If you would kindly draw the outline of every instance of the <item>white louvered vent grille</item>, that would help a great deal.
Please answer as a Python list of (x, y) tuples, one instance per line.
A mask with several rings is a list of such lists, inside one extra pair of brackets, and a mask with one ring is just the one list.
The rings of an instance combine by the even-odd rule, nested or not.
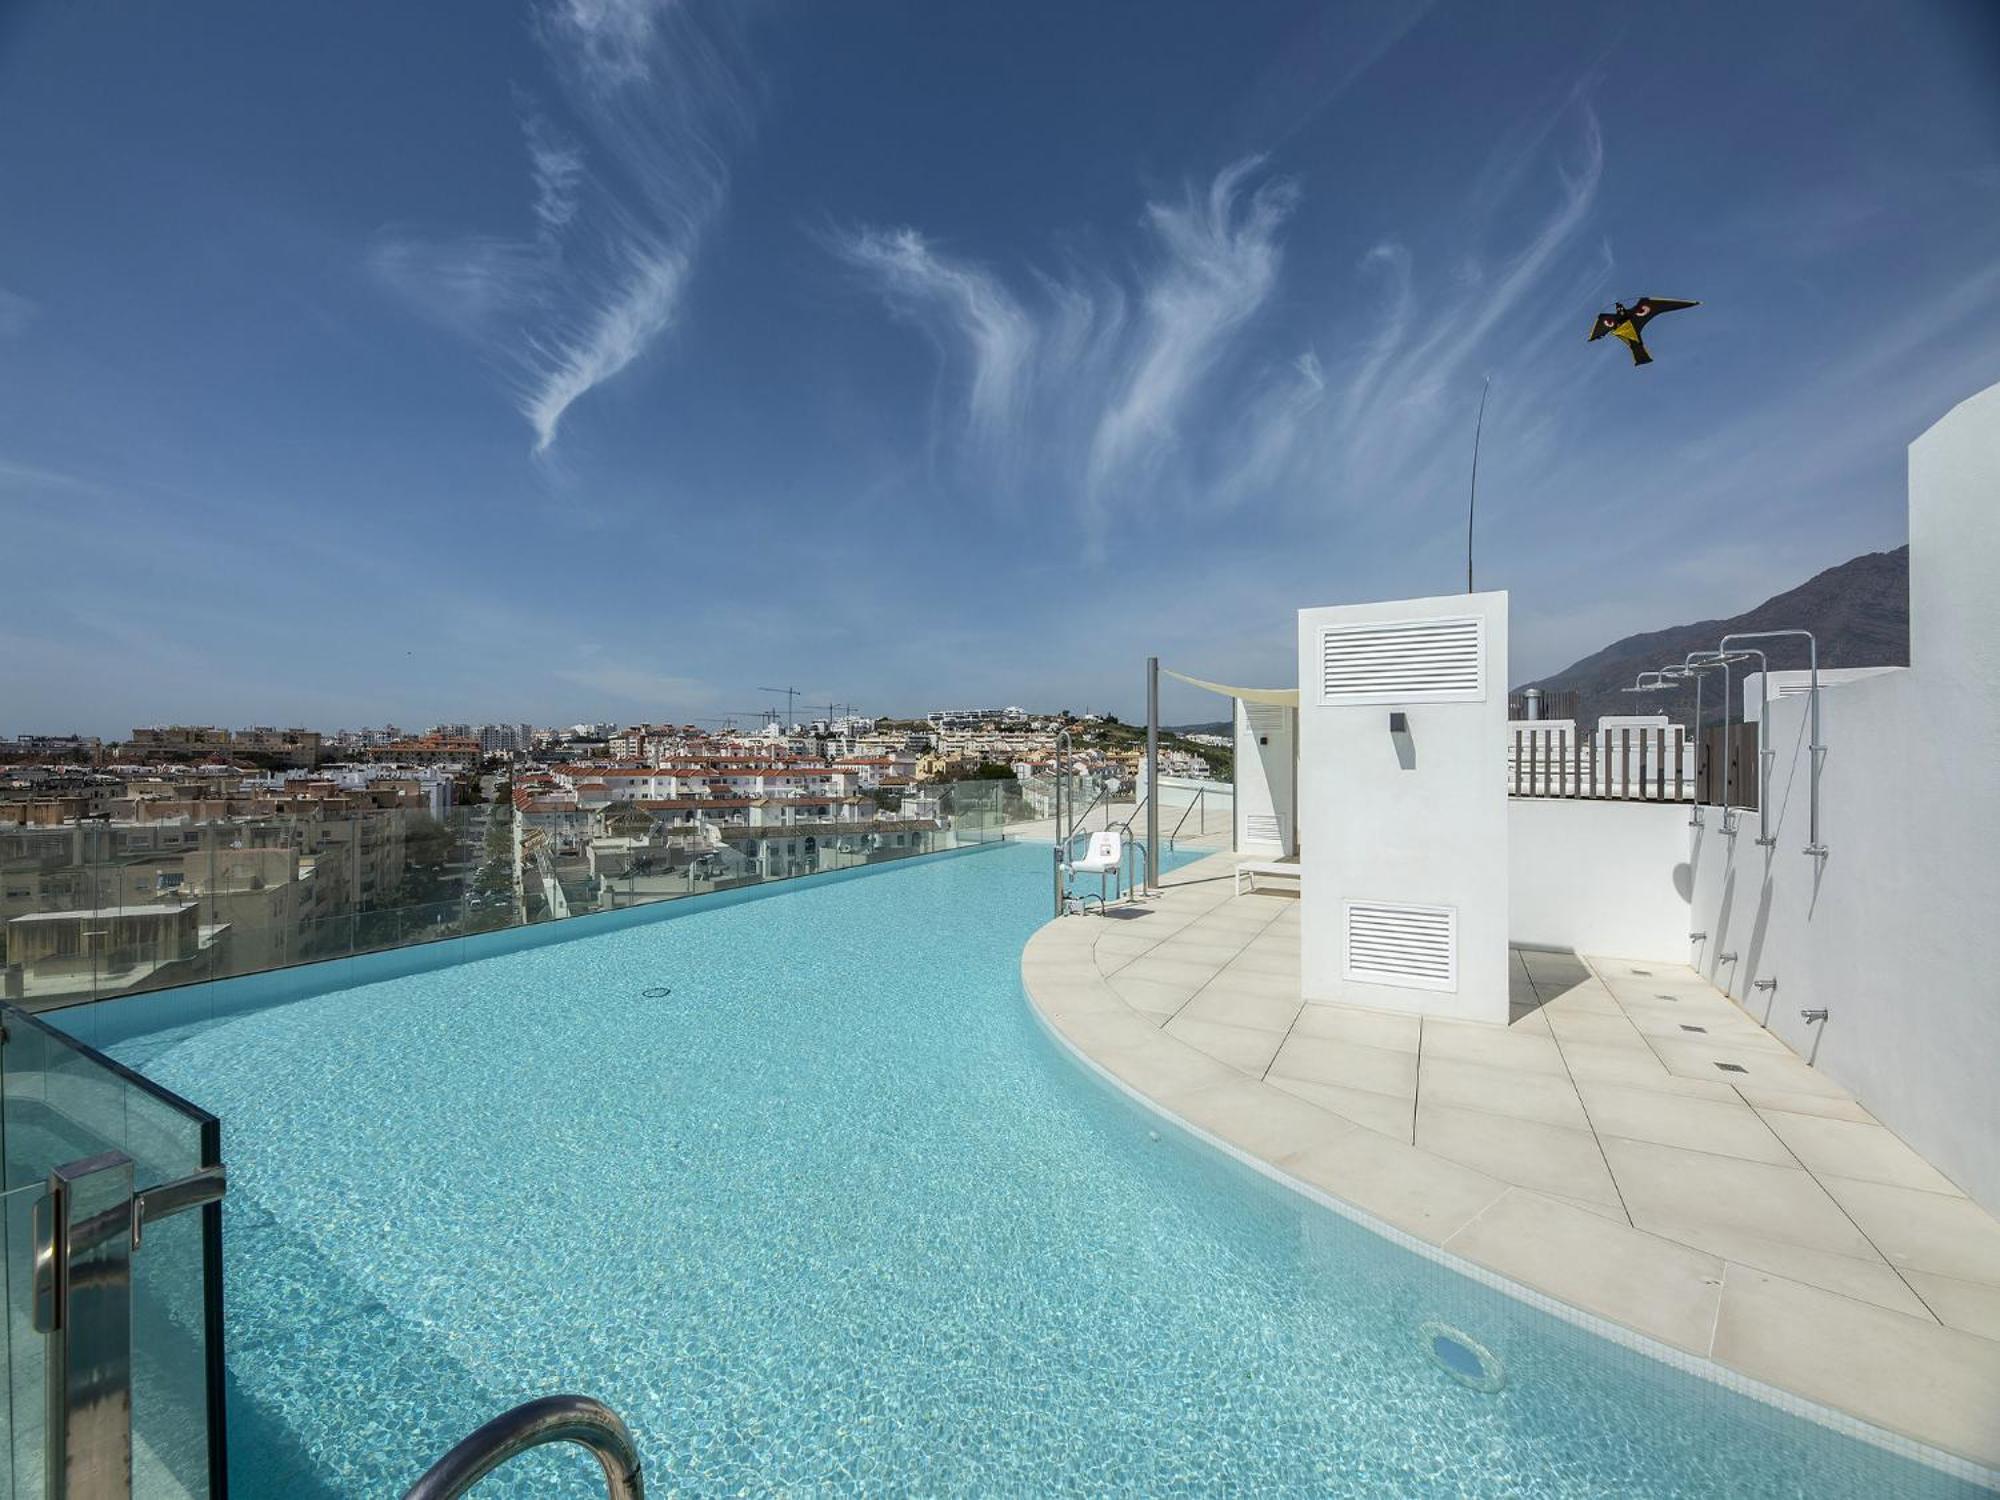
[(1812, 684), (1808, 681), (1794, 683), (1788, 682), (1779, 684), (1776, 691), (1776, 695), (1781, 698), (1809, 695), (1812, 689)]
[(1456, 991), (1456, 908), (1363, 902), (1344, 903), (1345, 927), (1345, 977), (1356, 981), (1443, 991)]
[(1278, 846), (1282, 842), (1279, 822), (1275, 814), (1249, 813), (1246, 817), (1245, 833), (1247, 841)]
[(1323, 628), (1321, 635), (1321, 676), (1319, 701), (1324, 705), (1481, 700), (1485, 697), (1483, 620), (1471, 617), (1382, 622)]
[(1284, 710), (1281, 706), (1266, 704), (1246, 704), (1246, 717), (1249, 730), (1254, 735), (1261, 736), (1281, 733), (1284, 728)]

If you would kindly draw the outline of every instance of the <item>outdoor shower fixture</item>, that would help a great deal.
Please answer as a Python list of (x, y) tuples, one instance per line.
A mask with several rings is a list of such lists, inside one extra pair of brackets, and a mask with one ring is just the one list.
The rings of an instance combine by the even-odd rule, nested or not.
[(1734, 702), (1731, 668), (1732, 663), (1749, 659), (1750, 653), (1717, 651), (1689, 652), (1681, 665), (1685, 671), (1702, 672), (1719, 668), (1723, 671), (1725, 704), (1723, 749), (1721, 754), (1722, 770), (1721, 803), (1723, 810), (1722, 832), (1733, 839), (1736, 832), (1736, 822), (1729, 802), (1730, 780), (1730, 730), (1733, 722)]
[[(1728, 665), (1726, 661), (1695, 664), (1692, 653), (1686, 661), (1659, 669), (1639, 672), (1633, 686), (1620, 690), (1629, 693), (1642, 693), (1666, 690), (1684, 680), (1692, 679), (1695, 685), (1695, 709), (1693, 723), (1698, 770), (1702, 727), (1702, 679), (1706, 672), (1720, 668), (1725, 675), (1725, 700), (1728, 700)], [(1699, 827), (1703, 825), (1698, 791), (1691, 805), (1688, 827)], [(1728, 816), (1725, 779), (1723, 804), (1725, 813), (1725, 831), (1733, 833), (1733, 827)]]
[[(1820, 681), (1818, 672), (1816, 638), (1812, 632), (1804, 629), (1781, 630), (1734, 633), (1723, 638), (1718, 649), (1724, 653), (1730, 651), (1732, 642), (1803, 637), (1808, 642), (1810, 678), (1810, 764), (1809, 842), (1804, 851), (1813, 857), (1823, 857), (1827, 852), (1820, 834), (1820, 772), (1825, 746), (1821, 743)], [(1769, 720), (1769, 674), (1767, 669), (1764, 673), (1764, 710), (1760, 719), (1760, 759), (1763, 740), (1762, 720)]]

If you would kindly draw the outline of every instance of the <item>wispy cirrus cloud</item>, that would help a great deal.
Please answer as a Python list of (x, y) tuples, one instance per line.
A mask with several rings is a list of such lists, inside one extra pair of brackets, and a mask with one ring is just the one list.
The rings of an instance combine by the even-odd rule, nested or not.
[(855, 228), (827, 236), (832, 251), (866, 278), (895, 312), (926, 331), (959, 388), (963, 429), (981, 460), (999, 460), (1002, 473), (1017, 478), (1049, 468), (1070, 485), (1094, 527), (1145, 482), (1183, 441), (1188, 415), (1211, 389), (1276, 287), (1282, 256), (1279, 233), (1298, 196), (1291, 180), (1266, 174), (1261, 157), (1248, 157), (1225, 168), (1203, 190), (1190, 185), (1180, 198), (1147, 205), (1148, 259), (1131, 271), (1081, 265), (1029, 272), (1016, 285), (991, 267), (943, 248), (913, 228)]
[(736, 51), (731, 14), (696, 0), (551, 0), (535, 12), (534, 26), (577, 132), (568, 130), (530, 100), (521, 101), (531, 233), (432, 237), (395, 229), (381, 234), (367, 256), (375, 276), (428, 318), (481, 344), (502, 364), (539, 456), (551, 451), (574, 404), (641, 358), (675, 322), (702, 243), (727, 199), (730, 161), (752, 132), (756, 91)]
[[(1367, 251), (1343, 281), (1316, 272), (1309, 297), (1316, 321), (1286, 353), (1269, 338), (1285, 272), (1284, 230), (1300, 204), (1300, 188), (1254, 155), (1228, 165), (1206, 184), (1145, 206), (1143, 253), (1133, 265), (1076, 265), (1011, 278), (910, 228), (852, 230), (829, 236), (830, 247), (939, 350), (951, 403), (940, 437), (966, 440), (980, 473), (1071, 495), (1089, 532), (1100, 535), (1119, 508), (1167, 503), (1214, 510), (1267, 494), (1281, 499), (1414, 486), (1438, 462), (1459, 388), (1494, 356), (1500, 339), (1604, 279), (1604, 249), (1588, 232), (1604, 170), (1604, 145), (1594, 112), (1574, 94), (1519, 138), (1517, 151), (1497, 152), (1467, 190), (1482, 220), (1471, 228), (1500, 242), (1486, 257), (1427, 268), (1409, 245), (1389, 238)], [(1505, 221), (1510, 239), (1484, 221)]]

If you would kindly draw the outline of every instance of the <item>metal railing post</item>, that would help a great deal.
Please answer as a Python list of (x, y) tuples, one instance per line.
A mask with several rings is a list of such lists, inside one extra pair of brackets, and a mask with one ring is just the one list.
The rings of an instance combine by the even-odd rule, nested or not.
[(1146, 679), (1147, 701), (1147, 768), (1149, 795), (1147, 826), (1146, 882), (1148, 890), (1158, 889), (1159, 883), (1159, 715), (1159, 659), (1155, 656), (1147, 659)]

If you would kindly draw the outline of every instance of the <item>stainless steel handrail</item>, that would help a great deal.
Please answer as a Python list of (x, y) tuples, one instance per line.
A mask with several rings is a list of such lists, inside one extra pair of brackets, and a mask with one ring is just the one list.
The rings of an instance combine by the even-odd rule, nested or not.
[(1205, 833), (1205, 807), (1206, 787), (1198, 787), (1194, 799), (1189, 802), (1171, 833), (1167, 836), (1166, 845), (1169, 849), (1173, 848), (1182, 828), (1190, 815), (1199, 807), (1202, 811), (1202, 829)]
[(525, 1402), (483, 1425), (448, 1451), (407, 1491), (403, 1500), (456, 1500), (496, 1468), (532, 1448), (556, 1442), (574, 1442), (592, 1452), (604, 1470), (610, 1500), (643, 1500), (644, 1490), (639, 1457), (627, 1427), (611, 1408), (592, 1398), (578, 1395), (555, 1395)]

